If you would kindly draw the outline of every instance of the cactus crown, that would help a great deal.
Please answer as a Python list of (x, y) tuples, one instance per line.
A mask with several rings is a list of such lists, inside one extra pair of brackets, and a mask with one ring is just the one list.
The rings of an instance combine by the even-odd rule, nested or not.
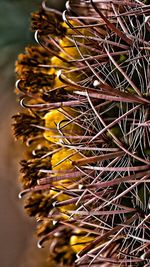
[(33, 14), (32, 25), (38, 45), (26, 49), (25, 54), (20, 55), (16, 64), (16, 70), (18, 78), (17, 91), (21, 96), (21, 105), (25, 108), (25, 112), (14, 116), (14, 128), (17, 138), (25, 142), (27, 146), (26, 158), (22, 161), (21, 178), (24, 189), (19, 196), (27, 194), (25, 206), (28, 213), (39, 221), (38, 234), (40, 238), (38, 246), (42, 246), (45, 241), (50, 240), (50, 256), (62, 265), (89, 266), (140, 266), (149, 266), (150, 262), (150, 204), (149, 200), (150, 194), (149, 180), (150, 172), (150, 62), (150, 32), (149, 5), (138, 0), (130, 1), (71, 0), (66, 3), (67, 10), (62, 14), (47, 8), (44, 1), (43, 7), (40, 11)]

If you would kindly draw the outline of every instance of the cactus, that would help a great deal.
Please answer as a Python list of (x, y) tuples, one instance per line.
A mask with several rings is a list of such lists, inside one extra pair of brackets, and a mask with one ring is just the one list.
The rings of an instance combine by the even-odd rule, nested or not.
[(150, 189), (149, 185), (150, 181), (150, 74), (149, 64), (150, 52), (149, 44), (150, 36), (149, 3), (136, 0), (117, 1), (85, 0), (71, 0), (66, 3), (66, 10), (63, 14), (47, 7), (44, 0), (41, 10), (32, 14), (32, 28), (35, 32), (35, 38), (38, 44), (27, 48), (24, 54), (19, 55), (16, 65), (17, 79), (17, 93), (24, 111), (14, 116), (14, 128), (16, 137), (27, 145), (25, 158), (21, 163), (21, 179), (23, 187), (20, 197), (26, 195), (25, 208), (30, 215), (34, 216), (38, 222), (37, 232), (39, 237), (38, 247), (42, 247), (44, 243), (48, 241), (50, 245), (50, 258), (64, 266), (150, 266)]

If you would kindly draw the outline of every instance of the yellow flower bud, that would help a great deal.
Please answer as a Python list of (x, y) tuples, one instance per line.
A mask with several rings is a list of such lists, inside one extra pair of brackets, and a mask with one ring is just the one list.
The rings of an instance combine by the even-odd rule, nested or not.
[[(62, 109), (54, 109), (47, 113), (44, 117), (45, 123), (45, 127), (50, 129), (44, 132), (44, 137), (49, 141), (55, 143), (63, 143), (61, 142), (65, 139), (62, 137), (61, 138), (61, 134), (67, 138), (67, 136), (76, 135), (81, 133), (81, 128), (77, 125), (74, 123), (70, 123), (63, 127), (62, 126), (66, 124), (67, 123), (67, 119), (63, 113), (62, 114)], [(68, 115), (73, 113), (71, 109), (69, 108), (65, 108), (65, 112), (66, 110), (68, 113)], [(60, 128), (61, 132), (58, 131), (57, 127), (61, 127)], [(75, 111), (74, 114), (75, 116)], [(61, 128), (62, 127), (62, 130)]]
[(93, 237), (91, 236), (85, 236), (85, 234), (84, 234), (79, 230), (77, 230), (75, 234), (71, 236), (70, 240), (70, 244), (72, 247), (72, 248), (75, 252), (76, 253), (77, 253), (84, 249), (93, 239)]

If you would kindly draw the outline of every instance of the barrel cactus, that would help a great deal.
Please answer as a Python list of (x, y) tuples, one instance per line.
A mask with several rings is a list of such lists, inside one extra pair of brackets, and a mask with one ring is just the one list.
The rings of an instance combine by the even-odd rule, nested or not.
[(16, 137), (26, 144), (25, 157), (21, 162), (21, 180), (23, 188), (19, 196), (25, 196), (25, 208), (28, 214), (35, 217), (37, 221), (38, 246), (42, 247), (46, 241), (50, 243), (50, 258), (63, 266), (150, 266), (150, 178), (150, 59), (150, 21), (149, 13), (150, 7), (147, 2), (135, 0), (118, 1), (84, 0), (71, 0), (66, 2), (66, 10), (62, 13), (48, 8), (44, 0), (39, 11), (32, 14), (32, 28), (35, 33), (36, 45), (27, 47), (24, 54), (19, 55), (16, 65), (17, 80), (16, 89), (23, 110), (15, 116), (13, 125)]

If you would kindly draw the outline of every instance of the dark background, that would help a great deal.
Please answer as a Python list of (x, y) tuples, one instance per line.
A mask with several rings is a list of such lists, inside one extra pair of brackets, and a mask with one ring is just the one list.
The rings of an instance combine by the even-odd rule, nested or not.
[[(44, 264), (46, 251), (44, 250), (39, 250), (36, 245), (35, 228), (34, 220), (28, 218), (23, 209), (23, 201), (18, 199), (18, 194), (20, 190), (18, 180), (19, 166), (18, 162), (20, 161), (22, 153), (21, 145), (15, 142), (12, 135), (11, 118), (19, 109), (14, 92), (15, 77), (14, 70), (14, 65), (18, 54), (24, 51), (24, 47), (29, 44), (34, 43), (33, 34), (29, 32), (30, 22), (30, 13), (38, 9), (41, 1), (37, 0), (0, 0), (0, 267), (42, 267), (51, 266), (47, 263)], [(64, 4), (65, 0), (52, 0), (47, 2), (47, 6), (64, 9)]]

